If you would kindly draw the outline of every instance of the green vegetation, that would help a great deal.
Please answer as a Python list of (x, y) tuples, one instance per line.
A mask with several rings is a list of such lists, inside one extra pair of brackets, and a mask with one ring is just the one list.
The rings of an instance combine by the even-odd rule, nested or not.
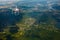
[[(9, 27), (4, 29), (4, 32), (0, 32), (0, 40), (60, 40), (60, 30), (58, 28), (55, 28), (55, 25), (54, 24), (55, 22), (54, 21), (51, 21), (50, 22), (48, 21), (48, 22), (41, 22), (40, 24), (32, 24), (32, 25), (30, 25), (25, 23), (25, 20), (23, 19), (22, 22), (20, 22), (16, 24), (16, 28), (18, 28), (18, 32), (17, 29), (16, 30), (13, 30), (10, 28)], [(30, 22), (32, 21), (32, 23), (34, 22), (32, 20)], [(15, 31), (15, 34), (14, 31)], [(30, 23), (31, 24), (31, 23)], [(10, 31), (11, 30), (11, 31)], [(17, 32), (16, 32), (17, 31)]]

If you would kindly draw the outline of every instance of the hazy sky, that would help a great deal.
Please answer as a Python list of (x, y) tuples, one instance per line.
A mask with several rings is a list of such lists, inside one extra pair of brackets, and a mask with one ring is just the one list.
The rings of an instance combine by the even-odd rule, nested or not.
[(60, 1), (58, 0), (0, 0), (0, 3), (6, 3), (10, 2), (8, 3), (12, 2), (13, 3), (19, 1)]
[(21, 0), (0, 0), (0, 4), (8, 4), (20, 1)]
[(8, 2), (16, 2), (21, 0), (0, 0), (0, 4), (2, 1), (3, 3)]
[(20, 1), (18, 0), (0, 0), (0, 2), (3, 1)]

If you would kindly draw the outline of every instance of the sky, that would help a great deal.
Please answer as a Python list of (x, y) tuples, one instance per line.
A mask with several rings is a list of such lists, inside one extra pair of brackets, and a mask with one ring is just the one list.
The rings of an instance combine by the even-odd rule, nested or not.
[(13, 3), (20, 1), (60, 1), (58, 0), (0, 0), (0, 4), (12, 3)]
[(20, 1), (18, 0), (0, 0), (0, 2), (7, 1)]
[(20, 1), (21, 0), (0, 0), (0, 4), (12, 3)]

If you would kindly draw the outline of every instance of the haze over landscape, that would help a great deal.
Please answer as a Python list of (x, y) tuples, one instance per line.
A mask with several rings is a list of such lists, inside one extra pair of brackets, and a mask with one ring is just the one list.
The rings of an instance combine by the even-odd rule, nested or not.
[(60, 0), (0, 0), (0, 40), (60, 40)]

